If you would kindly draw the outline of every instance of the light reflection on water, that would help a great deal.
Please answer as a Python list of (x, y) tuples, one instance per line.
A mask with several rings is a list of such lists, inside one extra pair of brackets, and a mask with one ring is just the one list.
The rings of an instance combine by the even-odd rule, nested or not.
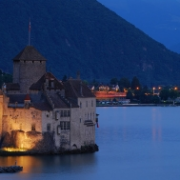
[(69, 180), (74, 179), (98, 179), (102, 178), (107, 180), (112, 179), (133, 180), (131, 179), (144, 180), (157, 180), (161, 179), (166, 180), (177, 180), (180, 175), (180, 112), (180, 107), (118, 107), (114, 108), (98, 108), (97, 111), (99, 115), (99, 129), (96, 129), (96, 141), (99, 146), (100, 151), (94, 154), (71, 155), (61, 156), (40, 156), (0, 157), (0, 166), (13, 165), (17, 159), (18, 164), (23, 166), (24, 168), (23, 172), (11, 175), (9, 174), (0, 174), (0, 179), (14, 180), (31, 179), (45, 180), (50, 178), (54, 180), (59, 179), (65, 179)]

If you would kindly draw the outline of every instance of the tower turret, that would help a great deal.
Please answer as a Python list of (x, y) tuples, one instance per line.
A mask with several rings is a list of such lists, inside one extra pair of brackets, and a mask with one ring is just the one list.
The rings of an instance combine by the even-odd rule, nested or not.
[(46, 72), (46, 59), (32, 46), (27, 46), (14, 58), (13, 59), (13, 83), (19, 83), (20, 87), (20, 92), (23, 93), (27, 93), (29, 89), (29, 88), (32, 84), (40, 79), (42, 75), (44, 75)]

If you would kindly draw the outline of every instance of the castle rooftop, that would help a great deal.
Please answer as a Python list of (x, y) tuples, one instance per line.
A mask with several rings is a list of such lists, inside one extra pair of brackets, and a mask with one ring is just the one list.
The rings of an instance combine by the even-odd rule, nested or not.
[(33, 61), (46, 61), (46, 59), (32, 46), (26, 46), (18, 55), (13, 58), (13, 60), (16, 60), (14, 61), (18, 60)]

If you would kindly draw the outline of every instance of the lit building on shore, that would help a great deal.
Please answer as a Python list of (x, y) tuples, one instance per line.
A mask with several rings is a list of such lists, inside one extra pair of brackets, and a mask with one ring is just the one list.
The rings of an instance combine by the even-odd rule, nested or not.
[(89, 88), (83, 83), (79, 77), (76, 79), (69, 79), (63, 83), (56, 78), (52, 73), (46, 71), (46, 59), (32, 46), (26, 46), (13, 60), (13, 83), (4, 84), (0, 93), (0, 144), (1, 148), (14, 148), (41, 153), (42, 152), (82, 151), (89, 148), (92, 152), (98, 150), (95, 140), (96, 110), (96, 101), (95, 97)]

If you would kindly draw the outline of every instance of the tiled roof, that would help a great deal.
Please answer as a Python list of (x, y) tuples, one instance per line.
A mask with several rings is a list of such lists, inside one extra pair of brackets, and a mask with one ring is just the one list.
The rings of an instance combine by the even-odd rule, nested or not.
[(18, 60), (33, 61), (31, 60), (38, 61), (46, 61), (46, 59), (32, 46), (26, 46), (17, 56), (12, 59), (14, 60)]
[(29, 89), (32, 90), (41, 90), (43, 87), (46, 80), (46, 79), (50, 80), (54, 80), (54, 88), (52, 89), (60, 89), (60, 90), (64, 89), (63, 84), (59, 81), (58, 81), (54, 75), (52, 73), (48, 72), (44, 74), (37, 82), (32, 84)]
[(49, 106), (48, 102), (39, 102), (37, 103), (33, 103), (32, 106), (33, 107), (36, 109), (43, 111), (51, 111), (52, 109), (50, 105)]
[(80, 80), (69, 79), (68, 81), (64, 83), (65, 91), (66, 98), (67, 97), (73, 98), (84, 97), (95, 97), (93, 93), (91, 91), (87, 86), (87, 85)]
[(72, 101), (63, 97), (60, 95), (57, 94), (59, 93), (52, 93), (54, 94), (50, 94), (49, 96), (51, 99), (54, 105), (54, 108), (66, 108), (75, 107), (79, 107), (77, 104), (76, 102), (76, 104)]
[(26, 94), (11, 94), (6, 96), (10, 97), (9, 98), (9, 103), (16, 103), (16, 102), (21, 104), (24, 103), (24, 100), (26, 96)]

